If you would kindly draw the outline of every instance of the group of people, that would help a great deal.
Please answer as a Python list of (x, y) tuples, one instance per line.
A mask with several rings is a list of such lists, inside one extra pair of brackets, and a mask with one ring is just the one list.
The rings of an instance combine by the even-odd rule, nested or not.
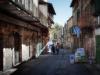
[(48, 43), (46, 45), (48, 49), (48, 52), (54, 54), (59, 54), (59, 52), (60, 44), (57, 42), (54, 44), (52, 40), (49, 39)]
[(57, 42), (57, 45), (52, 44), (51, 46), (51, 50), (53, 54), (57, 54), (58, 56), (59, 52), (59, 46)]

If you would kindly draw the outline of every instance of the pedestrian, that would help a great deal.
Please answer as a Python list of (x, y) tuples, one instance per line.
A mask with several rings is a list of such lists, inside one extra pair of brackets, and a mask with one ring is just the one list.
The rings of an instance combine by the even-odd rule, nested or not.
[(58, 56), (59, 52), (59, 43), (57, 43), (56, 46), (56, 53)]
[(51, 49), (53, 54), (55, 54), (55, 47), (53, 43)]

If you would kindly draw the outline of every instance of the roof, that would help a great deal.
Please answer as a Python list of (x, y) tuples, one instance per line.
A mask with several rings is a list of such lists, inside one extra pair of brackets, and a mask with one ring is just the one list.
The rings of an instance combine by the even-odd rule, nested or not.
[(56, 13), (52, 4), (53, 3), (48, 3), (48, 9), (49, 13), (56, 15)]
[(56, 13), (52, 4), (52, 3), (47, 2), (40, 0), (39, 3), (40, 4), (47, 4), (48, 6), (48, 12), (52, 14), (56, 15)]
[(73, 17), (72, 15), (67, 21), (67, 22), (71, 20)]
[(48, 3), (42, 0), (39, 0), (39, 4), (46, 4)]
[(75, 3), (75, 1), (78, 1), (76, 0), (72, 0), (70, 7), (73, 7)]

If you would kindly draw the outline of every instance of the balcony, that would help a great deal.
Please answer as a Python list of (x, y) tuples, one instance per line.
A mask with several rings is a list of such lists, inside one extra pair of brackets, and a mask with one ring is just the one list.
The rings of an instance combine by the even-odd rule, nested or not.
[[(32, 12), (30, 8), (30, 11), (25, 8), (25, 4), (22, 2), (25, 0), (20, 1), (22, 0), (5, 0), (4, 2), (0, 1), (1, 2), (2, 2), (0, 5), (1, 12), (6, 13), (4, 14), (8, 14), (9, 17), (9, 15), (17, 18), (18, 19), (25, 21), (36, 21), (37, 20), (35, 16), (34, 18), (33, 11)], [(32, 10), (34, 10), (33, 8)], [(31, 1), (32, 0), (30, 0), (30, 1)], [(21, 2), (21, 3), (20, 4), (20, 2)]]
[(93, 19), (92, 21), (93, 17), (91, 16), (91, 12), (86, 12), (82, 13), (82, 14), (78, 19), (78, 24), (80, 28), (83, 28), (93, 26), (93, 21), (92, 23)]
[(86, 27), (87, 25), (87, 19), (86, 21), (85, 16), (81, 16), (78, 20), (78, 24), (80, 28)]

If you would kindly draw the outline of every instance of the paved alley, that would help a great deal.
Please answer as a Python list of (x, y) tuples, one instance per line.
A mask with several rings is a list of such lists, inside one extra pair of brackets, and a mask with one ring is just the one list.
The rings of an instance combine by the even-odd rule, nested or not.
[(70, 64), (69, 61), (69, 53), (70, 55), (69, 51), (62, 49), (61, 48), (59, 55), (54, 55), (50, 54), (46, 55), (42, 55), (38, 58), (25, 63), (24, 63), (18, 67), (18, 70), (14, 73), (11, 75), (100, 75), (99, 70), (94, 71), (96, 70), (92, 67), (90, 66), (92, 65), (74, 64)]

